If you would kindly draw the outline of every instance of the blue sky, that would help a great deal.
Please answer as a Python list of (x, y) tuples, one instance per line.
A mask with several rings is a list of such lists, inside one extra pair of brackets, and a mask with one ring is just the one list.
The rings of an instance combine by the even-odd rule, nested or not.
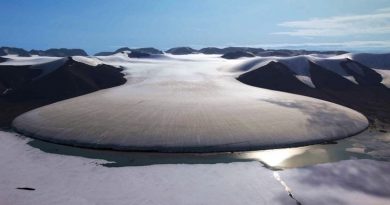
[(45, 49), (53, 47), (82, 48), (92, 54), (99, 51), (111, 51), (123, 46), (134, 47), (146, 47), (150, 46), (162, 49), (178, 46), (192, 46), (196, 48), (208, 46), (256, 46), (268, 48), (303, 48), (320, 50), (339, 49), (358, 51), (390, 51), (390, 0), (384, 0), (231, 0), (68, 0), (64, 1), (42, 0), (0, 0), (0, 45), (20, 47), (27, 49)]

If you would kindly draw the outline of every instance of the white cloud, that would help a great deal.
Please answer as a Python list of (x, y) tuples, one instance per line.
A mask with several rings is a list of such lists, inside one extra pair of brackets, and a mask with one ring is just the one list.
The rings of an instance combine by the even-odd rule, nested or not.
[[(317, 50), (337, 50), (356, 51), (363, 52), (361, 51), (380, 52), (388, 52), (390, 49), (390, 40), (388, 41), (354, 41), (332, 42), (324, 42), (312, 43), (314, 42), (306, 43), (285, 43), (263, 44), (252, 44), (244, 45), (240, 44), (228, 45), (233, 46), (237, 46), (256, 47), (268, 49), (294, 49)], [(225, 45), (220, 47), (226, 47)]]
[(390, 12), (390, 7), (386, 7), (386, 8), (377, 9), (376, 12), (381, 13), (386, 13)]
[(276, 44), (267, 44), (255, 45), (259, 47), (270, 48), (277, 48), (298, 47), (328, 47), (349, 48), (390, 48), (390, 41), (349, 41), (345, 42), (330, 42), (310, 43), (296, 43)]
[(307, 20), (299, 21), (290, 21), (279, 24), (279, 26), (287, 27), (292, 29), (292, 31), (278, 32), (273, 34), (281, 34), (295, 36), (341, 36), (363, 34), (390, 34), (390, 8), (384, 8), (377, 10), (371, 14), (356, 15), (342, 16), (337, 16), (326, 18), (316, 18)]

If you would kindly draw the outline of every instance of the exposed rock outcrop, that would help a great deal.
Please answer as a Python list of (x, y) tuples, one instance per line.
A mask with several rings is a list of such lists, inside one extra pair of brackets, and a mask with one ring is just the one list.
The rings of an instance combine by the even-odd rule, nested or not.
[(120, 48), (115, 51), (111, 52), (100, 52), (95, 54), (95, 56), (107, 56), (112, 55), (116, 53), (123, 52), (136, 52), (148, 54), (163, 54), (163, 52), (162, 51), (152, 47), (138, 48), (134, 48), (122, 47), (124, 48)]
[(130, 51), (132, 52), (128, 53), (128, 57), (133, 58), (144, 58), (149, 57), (152, 55), (147, 53), (136, 51)]
[(255, 55), (253, 53), (244, 51), (232, 51), (234, 52), (230, 52), (226, 53), (220, 57), (227, 59), (235, 59), (243, 57), (255, 57)]
[(0, 47), (0, 56), (11, 55), (16, 55), (26, 57), (30, 56), (29, 52), (25, 50), (20, 48), (10, 47)]
[(309, 69), (310, 75), (305, 77), (310, 78), (315, 87), (313, 88), (305, 84), (297, 78), (295, 73), (285, 65), (279, 62), (271, 62), (265, 65), (242, 74), (237, 79), (246, 84), (258, 87), (292, 93), (321, 99), (349, 107), (358, 111), (364, 114), (372, 121), (376, 119), (386, 122), (390, 122), (390, 89), (385, 86), (381, 83), (382, 77), (374, 70), (360, 63), (349, 59), (345, 61), (340, 61), (341, 67), (356, 80), (356, 83), (337, 73), (327, 69), (314, 62), (309, 61)]
[(102, 89), (108, 88), (120, 85), (126, 82), (124, 76), (121, 72), (122, 69), (103, 64), (92, 66), (75, 61), (71, 58), (65, 58), (63, 64), (56, 68), (50, 67), (50, 71), (44, 69), (49, 69), (45, 64), (37, 65), (18, 66), (6, 65), (0, 65), (0, 127), (7, 127), (16, 116), (29, 110), (58, 101), (74, 97), (96, 91)]
[(80, 49), (73, 49), (61, 48), (57, 49), (55, 48), (51, 48), (53, 49), (43, 50), (31, 50), (30, 53), (32, 55), (46, 56), (59, 57), (78, 56), (88, 56), (88, 55), (84, 50)]
[(164, 52), (176, 55), (182, 55), (191, 54), (198, 53), (198, 51), (192, 48), (188, 47), (177, 47), (169, 49), (168, 50)]

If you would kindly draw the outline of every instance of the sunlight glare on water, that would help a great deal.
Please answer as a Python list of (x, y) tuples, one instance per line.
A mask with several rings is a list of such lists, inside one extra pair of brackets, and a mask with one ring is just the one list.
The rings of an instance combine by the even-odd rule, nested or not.
[(248, 152), (244, 154), (244, 157), (258, 160), (268, 165), (268, 166), (277, 167), (283, 167), (283, 162), (288, 159), (292, 157), (303, 153), (310, 148), (305, 147), (302, 147), (300, 148), (292, 148), (276, 149), (270, 150), (258, 151)]

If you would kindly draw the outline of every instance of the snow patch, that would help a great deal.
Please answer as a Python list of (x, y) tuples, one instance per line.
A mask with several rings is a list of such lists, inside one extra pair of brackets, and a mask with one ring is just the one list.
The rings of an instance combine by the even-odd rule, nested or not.
[(8, 55), (2, 57), (9, 58), (6, 62), (0, 63), (0, 65), (20, 66), (31, 65), (36, 65), (43, 64), (55, 61), (62, 59), (61, 57), (48, 57), (36, 56), (26, 57), (22, 57), (15, 55)]
[(103, 62), (98, 59), (93, 57), (77, 56), (72, 56), (71, 58), (76, 61), (82, 63), (92, 66), (96, 66), (100, 64), (103, 64), (101, 63)]
[(382, 76), (382, 81), (380, 82), (388, 88), (390, 88), (390, 70), (378, 69), (372, 69), (378, 73)]
[(310, 77), (309, 76), (299, 75), (295, 75), (296, 78), (305, 84), (312, 88), (315, 88), (315, 86), (312, 81)]

